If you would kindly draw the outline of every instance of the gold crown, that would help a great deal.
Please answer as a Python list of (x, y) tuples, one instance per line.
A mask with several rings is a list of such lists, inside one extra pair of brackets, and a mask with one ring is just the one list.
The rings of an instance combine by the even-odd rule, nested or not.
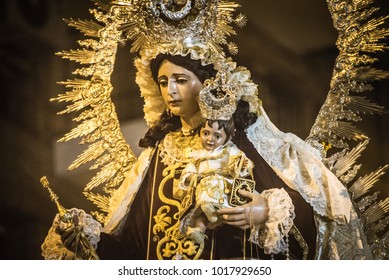
[(154, 126), (159, 120), (161, 115), (166, 108), (158, 87), (151, 76), (150, 63), (158, 54), (165, 54), (187, 56), (195, 60), (200, 60), (203, 65), (211, 64), (215, 65), (224, 60), (225, 56), (223, 46), (227, 47), (232, 54), (237, 54), (237, 48), (235, 44), (227, 41), (227, 37), (236, 33), (231, 25), (234, 23), (239, 26), (243, 26), (246, 22), (245, 16), (241, 14), (234, 16), (235, 10), (239, 5), (231, 1), (180, 0), (172, 1), (155, 0), (157, 1), (137, 1), (136, 5), (133, 1), (120, 1), (116, 2), (122, 14), (121, 18), (125, 18), (125, 22), (120, 25), (127, 39), (133, 41), (131, 51), (139, 51), (139, 57), (134, 61), (137, 69), (136, 81), (140, 88), (141, 94), (145, 101), (144, 108), (145, 119), (149, 126)]
[(239, 100), (243, 100), (249, 103), (251, 112), (257, 112), (261, 103), (258, 97), (257, 85), (250, 80), (250, 72), (245, 67), (237, 67), (236, 63), (229, 59), (226, 59), (218, 62), (215, 66), (216, 70), (218, 70), (215, 78), (212, 78), (205, 81), (203, 89), (199, 92), (199, 105), (203, 118), (215, 120), (229, 120), (235, 112)]

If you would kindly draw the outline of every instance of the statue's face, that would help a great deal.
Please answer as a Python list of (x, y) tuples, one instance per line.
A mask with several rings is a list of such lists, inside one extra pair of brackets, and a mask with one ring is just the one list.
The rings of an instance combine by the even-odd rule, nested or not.
[(163, 98), (168, 108), (172, 113), (174, 115), (182, 117), (192, 117), (199, 111), (199, 107), (197, 99), (199, 93), (203, 86), (200, 81), (194, 73), (180, 66), (174, 64), (166, 60), (161, 63), (158, 73), (158, 83)]
[(208, 124), (208, 122), (206, 122), (205, 126), (201, 128), (200, 133), (201, 141), (203, 146), (206, 150), (211, 151), (225, 143), (227, 139), (227, 136), (225, 132), (223, 127), (219, 128), (219, 124), (216, 122), (213, 123), (211, 128)]

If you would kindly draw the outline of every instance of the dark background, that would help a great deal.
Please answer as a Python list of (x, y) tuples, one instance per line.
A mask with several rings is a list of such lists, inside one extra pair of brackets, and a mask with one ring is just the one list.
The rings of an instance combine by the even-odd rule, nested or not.
[[(56, 116), (64, 105), (48, 102), (65, 89), (55, 82), (71, 78), (70, 72), (76, 68), (74, 64), (53, 54), (59, 51), (77, 48), (76, 40), (82, 38), (79, 33), (65, 24), (62, 18), (91, 18), (87, 10), (93, 6), (89, 0), (1, 0), (0, 5), (0, 73), (1, 90), (0, 127), (0, 175), (0, 259), (41, 259), (40, 246), (50, 226), (56, 210), (48, 195), (38, 182), (41, 176), (46, 174), (64, 206), (90, 209), (90, 205), (81, 193), (85, 184), (93, 175), (84, 168), (66, 173), (66, 167), (81, 150), (76, 140), (65, 144), (55, 142), (74, 126), (70, 116)], [(292, 132), (304, 139), (308, 134), (320, 107), (325, 99), (337, 51), (335, 47), (336, 34), (324, 0), (294, 0), (250, 1), (237, 1), (242, 4), (241, 11), (247, 15), (249, 21), (246, 27), (237, 30), (238, 35), (231, 39), (239, 45), (239, 53), (234, 59), (251, 70), (254, 82), (258, 83), (265, 109), (274, 123), (282, 130)], [(129, 140), (132, 147), (136, 147), (136, 140), (140, 138), (144, 127), (141, 122), (143, 101), (139, 98), (139, 89), (134, 83), (133, 55), (129, 54), (129, 47), (125, 46), (119, 52), (113, 79), (115, 89), (112, 96), (125, 133), (135, 134), (139, 138)], [(388, 143), (388, 115), (364, 117), (364, 121), (359, 125), (372, 139), (361, 160), (363, 166), (360, 175), (364, 175), (389, 162)], [(386, 80), (375, 84), (375, 91), (369, 96), (381, 105), (388, 107), (389, 84)], [(388, 194), (389, 177), (385, 174), (377, 186)], [(381, 54), (379, 67), (389, 70), (388, 54)], [(388, 0), (380, 0), (381, 13), (389, 14)]]

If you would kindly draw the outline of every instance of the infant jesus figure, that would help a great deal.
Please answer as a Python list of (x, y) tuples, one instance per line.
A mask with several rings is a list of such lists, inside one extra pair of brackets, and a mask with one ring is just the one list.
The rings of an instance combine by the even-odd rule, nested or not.
[[(196, 243), (202, 245), (206, 236), (205, 232), (207, 228), (212, 229), (220, 224), (221, 220), (217, 212), (221, 207), (232, 207), (246, 203), (245, 198), (238, 194), (238, 190), (241, 189), (252, 192), (254, 188), (254, 181), (245, 178), (252, 176), (253, 163), (246, 156), (231, 140), (235, 129), (233, 120), (212, 120), (206, 119), (201, 123), (200, 136), (203, 149), (199, 150), (193, 151), (191, 155), (192, 160), (187, 165), (182, 172), (178, 185), (178, 189), (183, 193), (180, 228), (180, 232)], [(246, 183), (236, 184), (237, 181)]]

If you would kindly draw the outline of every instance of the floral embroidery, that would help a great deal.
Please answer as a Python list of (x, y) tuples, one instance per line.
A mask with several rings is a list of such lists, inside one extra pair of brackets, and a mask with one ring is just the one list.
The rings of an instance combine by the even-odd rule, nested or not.
[[(168, 210), (169, 212), (169, 207), (167, 206), (163, 206), (165, 207), (162, 207), (158, 210), (157, 215), (154, 216), (155, 224), (153, 227), (153, 232), (156, 236), (157, 232), (165, 231), (166, 227), (169, 227), (167, 226), (171, 225), (172, 221), (171, 217), (167, 216)], [(166, 209), (166, 212), (162, 212), (165, 211)]]

